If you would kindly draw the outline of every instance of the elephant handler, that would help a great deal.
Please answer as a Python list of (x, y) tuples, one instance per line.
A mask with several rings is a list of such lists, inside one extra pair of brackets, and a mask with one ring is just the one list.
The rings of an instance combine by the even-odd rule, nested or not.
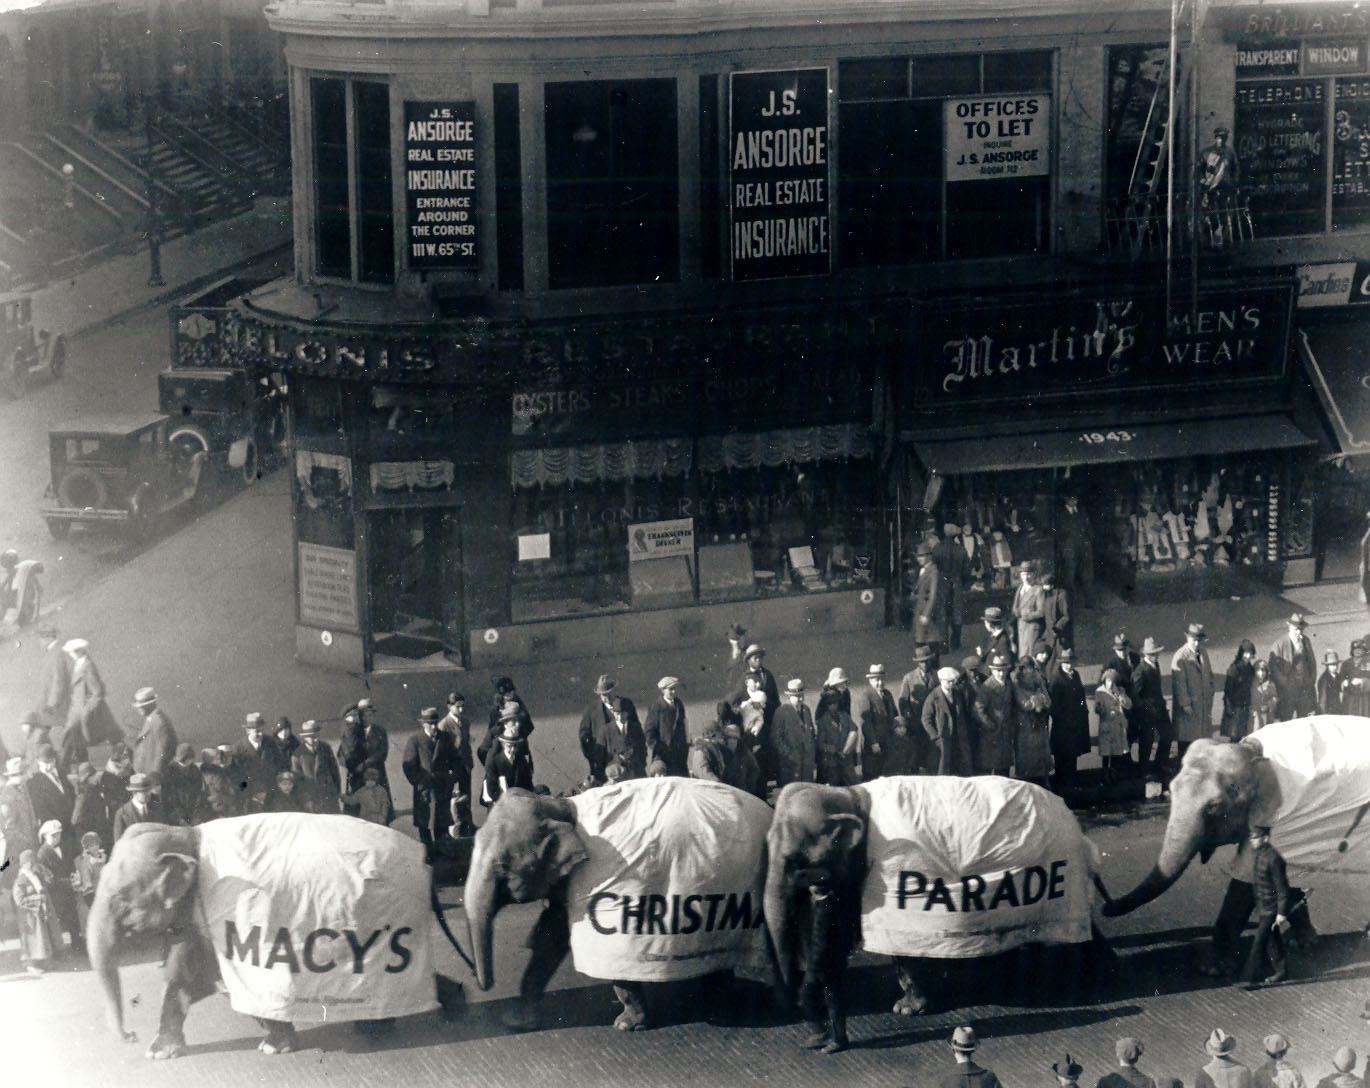
[[(1241, 984), (1243, 989), (1253, 990), (1265, 985), (1273, 985), (1285, 979), (1287, 965), (1283, 934), (1288, 927), (1286, 916), (1291, 898), (1284, 860), (1270, 843), (1270, 828), (1253, 824), (1249, 838), (1253, 862), (1254, 890), (1258, 914), (1256, 931)], [(1272, 970), (1265, 976), (1267, 953)]]

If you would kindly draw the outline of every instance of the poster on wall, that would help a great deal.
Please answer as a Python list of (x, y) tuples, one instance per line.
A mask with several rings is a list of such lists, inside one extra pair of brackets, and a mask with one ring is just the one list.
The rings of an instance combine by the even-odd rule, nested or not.
[(1332, 191), (1333, 228), (1343, 229), (1361, 226), (1370, 220), (1370, 97), (1370, 78), (1337, 79), (1335, 92)]
[(355, 567), (355, 551), (298, 542), (299, 619), (302, 624), (357, 632), (359, 628), (359, 622)]
[(409, 267), (417, 270), (472, 268), (478, 265), (475, 216), (475, 102), (410, 102), (405, 102), (404, 170), (408, 236), (405, 241)]
[(831, 270), (830, 185), (828, 130), (828, 71), (824, 68), (732, 73), (730, 80), (729, 200), (731, 269), (733, 281), (825, 274)]
[(1248, 191), (1256, 235), (1284, 235), (1322, 230), (1324, 213), (1326, 81), (1261, 80), (1237, 83), (1235, 102), (1235, 151), (1240, 165), (1242, 186)]
[(1050, 166), (1050, 96), (1042, 94), (998, 95), (946, 100), (944, 104), (945, 145), (945, 178), (947, 182), (994, 180), (1048, 175)]
[(627, 528), (629, 561), (639, 561), (674, 556), (694, 556), (694, 522), (691, 517), (661, 521), (631, 524)]

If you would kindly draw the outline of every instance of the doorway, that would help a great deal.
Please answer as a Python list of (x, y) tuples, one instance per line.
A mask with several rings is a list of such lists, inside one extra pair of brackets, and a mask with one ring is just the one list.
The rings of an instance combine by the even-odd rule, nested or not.
[(369, 515), (368, 586), (370, 596), (373, 669), (395, 664), (446, 667), (462, 662), (464, 626), (460, 520), (455, 506), (372, 510)]

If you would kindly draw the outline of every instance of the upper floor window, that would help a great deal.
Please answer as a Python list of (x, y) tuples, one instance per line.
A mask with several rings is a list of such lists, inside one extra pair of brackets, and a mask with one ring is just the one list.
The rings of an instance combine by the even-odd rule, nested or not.
[(839, 62), (839, 126), (838, 181), (840, 254), (844, 266), (866, 266), (1044, 251), (1048, 247), (1052, 134), (1051, 103), (1052, 53), (1030, 52), (857, 59)]
[(672, 281), (678, 279), (678, 153), (676, 87), (672, 79), (548, 83), (545, 88), (545, 119), (548, 231), (547, 238), (549, 287), (566, 288)]
[(315, 270), (317, 274), (374, 283), (391, 283), (394, 278), (394, 239), (393, 232), (389, 89), (386, 83), (332, 78), (311, 79), (314, 186), (315, 237)]

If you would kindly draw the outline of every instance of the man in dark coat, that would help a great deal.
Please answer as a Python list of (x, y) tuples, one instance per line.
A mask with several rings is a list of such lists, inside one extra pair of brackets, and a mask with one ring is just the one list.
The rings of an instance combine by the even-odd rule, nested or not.
[(916, 550), (919, 571), (911, 597), (915, 645), (931, 647), (934, 651), (940, 651), (947, 638), (946, 625), (948, 586), (944, 586), (944, 575), (937, 562), (935, 550), (929, 543), (921, 543)]
[(483, 766), (490, 752), (497, 746), (498, 738), (502, 735), (506, 719), (504, 712), (507, 705), (512, 704), (518, 708), (519, 738), (525, 742), (524, 748), (520, 749), (520, 754), (529, 754), (530, 737), (535, 727), (529, 711), (517, 690), (513, 678), (502, 676), (495, 679), (496, 692), (488, 720), (487, 731), (475, 750), (476, 757)]
[(1093, 595), (1093, 570), (1094, 558), (1091, 527), (1086, 517), (1079, 508), (1077, 495), (1067, 493), (1064, 497), (1064, 508), (1058, 513), (1056, 538), (1057, 566), (1061, 585), (1073, 594), (1078, 602), (1085, 607), (1090, 607)]
[(1073, 626), (1068, 593), (1058, 582), (1053, 572), (1049, 569), (1042, 574), (1043, 611), (1044, 631), (1042, 638), (1051, 649), (1052, 655), (1049, 664), (1054, 664), (1059, 647), (1074, 646)]
[(883, 775), (889, 741), (898, 711), (893, 695), (885, 686), (885, 668), (883, 664), (871, 664), (866, 675), (867, 684), (854, 687), (851, 691), (851, 717), (860, 734), (860, 756), (863, 781), (870, 781)]
[(1150, 752), (1150, 774), (1159, 779), (1168, 758), (1174, 732), (1166, 704), (1160, 666), (1159, 655), (1166, 648), (1147, 635), (1143, 643), (1141, 660), (1132, 673), (1133, 701), (1138, 723), (1138, 736), (1139, 764), (1145, 764)]
[(583, 713), (578, 732), (581, 750), (587, 761), (590, 779), (602, 783), (606, 765), (617, 756), (623, 755), (627, 770), (625, 777), (634, 778), (644, 777), (646, 766), (646, 739), (633, 701), (615, 694), (616, 682), (607, 675), (600, 675), (595, 686), (596, 700)]
[[(943, 540), (936, 550), (934, 557), (948, 592), (946, 603), (947, 627), (946, 643), (950, 650), (960, 645), (964, 611), (964, 597), (970, 582), (970, 561), (961, 538), (961, 527), (948, 521), (944, 526)], [(909, 721), (916, 724), (917, 715)]]
[(260, 712), (250, 712), (244, 722), (245, 738), (234, 747), (231, 773), (241, 798), (245, 800), (257, 794), (269, 795), (275, 786), (276, 774), (290, 768), (273, 737), (265, 734), (265, 718)]
[(1282, 720), (1289, 720), (1317, 713), (1316, 679), (1317, 675), (1316, 658), (1310, 641), (1304, 631), (1308, 624), (1301, 613), (1294, 613), (1288, 620), (1287, 633), (1273, 644), (1269, 658), (1269, 672), (1279, 694), (1279, 712)]
[(961, 674), (955, 669), (948, 666), (937, 670), (938, 685), (925, 698), (920, 714), (921, 725), (930, 745), (924, 764), (933, 774), (966, 776), (972, 774), (972, 740), (970, 718), (965, 702), (956, 686)]
[(40, 825), (54, 820), (61, 824), (66, 838), (70, 843), (75, 800), (75, 790), (58, 768), (56, 751), (51, 744), (43, 744), (35, 751), (36, 765), (30, 773), (26, 783), (26, 787), (32, 806), (35, 820)]
[(776, 712), (772, 725), (772, 734), (776, 755), (776, 787), (783, 788), (788, 782), (812, 782), (816, 780), (817, 738), (812, 711), (804, 702), (805, 688), (803, 680), (795, 677), (786, 685), (785, 702)]
[(687, 730), (685, 706), (679, 696), (680, 680), (673, 676), (664, 676), (657, 682), (660, 698), (654, 701), (648, 710), (645, 733), (649, 761), (659, 759), (664, 763), (667, 775), (688, 777), (688, 756), (690, 743)]
[(1012, 660), (1002, 652), (989, 657), (987, 664), (991, 675), (981, 683), (974, 702), (974, 714), (977, 730), (974, 763), (975, 774), (1007, 776), (1013, 763), (1013, 744), (1015, 724), (1015, 706), (1008, 675)]
[(139, 732), (132, 745), (133, 767), (134, 772), (155, 776), (159, 782), (167, 765), (171, 762), (177, 746), (177, 736), (168, 717), (159, 707), (157, 693), (150, 687), (142, 687), (135, 693), (133, 705), (142, 717)]
[(1000, 1088), (1000, 1083), (993, 1072), (977, 1065), (971, 1058), (978, 1044), (974, 1031), (970, 1026), (960, 1026), (955, 1029), (951, 1038), (951, 1045), (956, 1057), (956, 1071), (945, 1075), (937, 1081), (937, 1088)]
[(1058, 651), (1056, 664), (1049, 673), (1049, 691), (1051, 703), (1051, 724), (1050, 743), (1055, 769), (1053, 788), (1059, 795), (1065, 795), (1074, 782), (1079, 757), (1088, 754), (1090, 747), (1089, 715), (1084, 687), (1076, 667), (1074, 650), (1065, 646)]
[(1128, 697), (1131, 705), (1125, 712), (1127, 723), (1127, 742), (1129, 746), (1129, 760), (1131, 745), (1138, 741), (1139, 717), (1136, 704), (1136, 695), (1132, 679), (1133, 672), (1140, 661), (1140, 656), (1132, 650), (1129, 638), (1125, 632), (1119, 632), (1113, 637), (1111, 654), (1102, 666), (1101, 670), (1112, 669), (1118, 673), (1117, 687)]
[(116, 843), (130, 827), (138, 823), (166, 823), (170, 821), (163, 807), (153, 796), (154, 779), (146, 773), (134, 773), (128, 783), (129, 799), (115, 812), (112, 831), (113, 839)]
[[(451, 797), (449, 812), (457, 828), (453, 833), (457, 837), (471, 837), (475, 831), (471, 806), (472, 775), (474, 770), (470, 723), (467, 713), (464, 695), (456, 690), (447, 694), (447, 710), (438, 728), (448, 733), (453, 739), (454, 757)], [(531, 732), (531, 718), (528, 725)]]
[(762, 664), (767, 651), (760, 644), (753, 642), (743, 650), (740, 671), (736, 673), (736, 686), (728, 701), (736, 712), (749, 698), (747, 683), (748, 676), (754, 678), (765, 693), (765, 700), (762, 713), (762, 728), (753, 740), (762, 774), (767, 780), (774, 779), (774, 755), (770, 740), (770, 730), (774, 714), (780, 704), (779, 686), (774, 673)]
[(897, 699), (898, 712), (911, 732), (920, 729), (922, 709), (927, 697), (936, 686), (937, 659), (929, 647), (921, 646), (915, 649), (913, 656), (913, 667), (902, 679)]
[(80, 851), (75, 844), (69, 842), (63, 826), (54, 818), (42, 823), (39, 829), (40, 845), (36, 852), (36, 861), (47, 869), (52, 878), (46, 887), (60, 927), (70, 935), (72, 953), (85, 949), (75, 891), (72, 881), (75, 860)]
[(162, 807), (169, 823), (189, 825), (194, 824), (203, 788), (203, 774), (194, 761), (194, 748), (189, 744), (180, 744), (177, 748), (174, 757), (167, 765), (162, 775), (161, 784)]
[(388, 733), (376, 719), (376, 708), (370, 699), (362, 698), (345, 716), (345, 731), (339, 754), (347, 772), (347, 790), (351, 792), (365, 785), (365, 770), (369, 767), (378, 770), (380, 784), (392, 795), (385, 766), (389, 751)]
[(239, 789), (233, 772), (232, 759), (233, 751), (230, 745), (220, 745), (213, 749), (204, 750), (201, 768), (203, 788), (200, 807), (196, 818), (196, 823), (239, 815), (246, 800)]
[(1008, 657), (1011, 665), (1015, 658), (1015, 650), (1012, 634), (1006, 625), (1004, 610), (996, 605), (985, 608), (981, 625), (977, 630), (974, 640), (974, 652), (979, 661), (977, 671), (982, 678), (988, 675), (988, 659), (995, 654), (1002, 654)]
[(412, 817), (422, 843), (429, 844), (442, 841), (450, 821), (449, 807), (445, 802), (450, 793), (452, 776), (456, 761), (454, 744), (450, 734), (437, 728), (441, 717), (436, 707), (425, 707), (419, 715), (420, 730), (407, 739), (403, 757), (403, 771), (412, 788)]
[(106, 690), (94, 661), (89, 652), (89, 642), (84, 639), (69, 639), (62, 648), (70, 657), (70, 698), (66, 726), (68, 730), (79, 729), (88, 748), (104, 742), (123, 742), (123, 735), (106, 700)]
[(312, 812), (335, 815), (340, 811), (341, 779), (339, 765), (330, 745), (320, 738), (320, 726), (312, 719), (302, 723), (299, 732), (300, 745), (292, 758), (292, 767)]
[[(1254, 876), (1253, 885), (1257, 915), (1257, 928), (1246, 964), (1242, 984), (1243, 989), (1253, 990), (1263, 985), (1273, 985), (1283, 980), (1286, 973), (1286, 955), (1282, 929), (1289, 909), (1291, 897), (1284, 860), (1270, 843), (1268, 827), (1252, 825), (1249, 841), (1253, 857)], [(1266, 975), (1267, 957), (1271, 968), (1270, 975)]]

